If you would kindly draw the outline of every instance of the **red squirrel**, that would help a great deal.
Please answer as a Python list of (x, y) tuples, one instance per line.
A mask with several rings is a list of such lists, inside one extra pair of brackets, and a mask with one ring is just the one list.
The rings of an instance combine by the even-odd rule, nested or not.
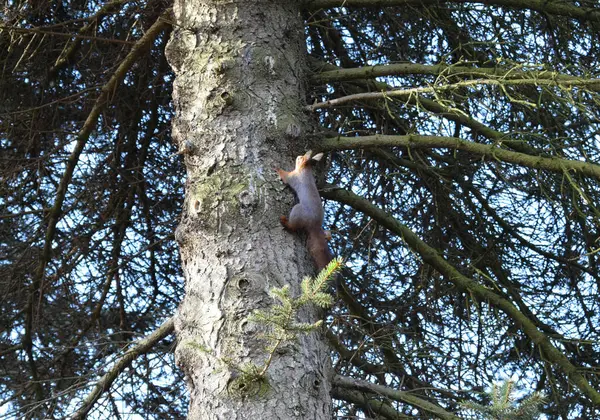
[(288, 219), (285, 215), (280, 217), (281, 224), (290, 231), (305, 230), (307, 234), (307, 247), (320, 272), (332, 259), (332, 255), (327, 244), (330, 234), (322, 229), (324, 213), (321, 200), (311, 168), (311, 160), (319, 161), (323, 156), (322, 152), (313, 156), (311, 150), (305, 154), (297, 157), (295, 169), (290, 172), (280, 169), (276, 169), (282, 181), (294, 190), (299, 202), (292, 209)]

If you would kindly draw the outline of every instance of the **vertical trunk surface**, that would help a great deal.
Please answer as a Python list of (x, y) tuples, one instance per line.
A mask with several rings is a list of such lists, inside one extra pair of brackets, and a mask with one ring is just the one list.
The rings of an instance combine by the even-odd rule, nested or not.
[[(179, 338), (175, 356), (187, 375), (190, 394), (189, 419), (330, 419), (327, 350), (316, 333), (278, 351), (268, 373), (268, 388), (240, 380), (239, 368), (249, 361), (261, 366), (267, 356), (266, 344), (259, 339), (257, 326), (246, 320), (252, 311), (273, 304), (267, 290), (287, 283), (297, 290), (300, 279), (313, 270), (301, 237), (282, 231), (278, 218), (291, 208), (292, 196), (277, 179), (274, 167), (292, 168), (294, 157), (304, 151), (307, 125), (301, 109), (305, 99), (303, 87), (305, 49), (302, 22), (296, 1), (244, 1), (176, 0), (174, 32), (167, 52), (169, 60), (176, 73), (174, 100), (177, 112), (173, 125), (173, 135), (182, 150), (187, 169), (186, 198), (181, 222), (175, 236), (180, 246), (186, 284), (186, 293), (175, 327)], [(307, 311), (305, 320), (316, 321), (318, 313)]]

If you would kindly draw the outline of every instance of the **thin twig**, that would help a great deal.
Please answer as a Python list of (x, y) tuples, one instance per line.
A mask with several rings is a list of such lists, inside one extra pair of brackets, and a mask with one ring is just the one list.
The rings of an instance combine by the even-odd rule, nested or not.
[(28, 33), (48, 35), (65, 37), (79, 39), (87, 39), (95, 41), (106, 42), (129, 45), (135, 45), (138, 41), (131, 41), (123, 40), (112, 38), (103, 38), (92, 36), (83, 35), (64, 32), (59, 32), (51, 31), (35, 28), (25, 28), (4, 26), (0, 26), (0, 31), (4, 30), (11, 32)]
[(167, 9), (138, 41), (103, 88), (84, 124), (77, 136), (74, 148), (66, 163), (65, 171), (57, 189), (55, 202), (48, 213), (44, 247), (39, 263), (30, 286), (25, 310), (26, 314), (25, 329), (22, 341), (27, 354), (37, 401), (43, 400), (43, 391), (39, 383), (39, 377), (33, 351), (33, 320), (35, 296), (39, 295), (38, 301), (42, 302), (43, 290), (43, 283), (46, 267), (50, 259), (56, 227), (62, 213), (62, 206), (77, 163), (90, 134), (96, 126), (99, 115), (109, 101), (110, 95), (114, 93), (118, 85), (143, 52), (150, 48), (158, 35), (169, 26), (168, 20), (171, 10)]

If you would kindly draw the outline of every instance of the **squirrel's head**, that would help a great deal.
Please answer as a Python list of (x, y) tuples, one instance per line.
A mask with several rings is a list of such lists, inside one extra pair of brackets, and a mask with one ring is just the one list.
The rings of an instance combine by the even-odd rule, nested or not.
[(310, 149), (309, 151), (304, 154), (306, 155), (301, 155), (297, 157), (296, 162), (296, 170), (303, 168), (307, 165), (310, 164), (311, 160), (319, 161), (323, 156), (323, 153), (319, 153), (313, 156), (312, 153), (313, 153)]

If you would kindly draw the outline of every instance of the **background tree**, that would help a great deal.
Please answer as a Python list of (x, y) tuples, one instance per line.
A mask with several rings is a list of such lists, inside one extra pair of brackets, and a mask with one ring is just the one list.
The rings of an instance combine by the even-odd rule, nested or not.
[[(484, 390), (495, 380), (514, 375), (525, 392), (540, 391), (548, 397), (541, 410), (549, 418), (596, 418), (600, 404), (598, 324), (599, 183), (599, 12), (597, 2), (356, 0), (315, 0), (301, 5), (304, 27), (289, 6), (290, 25), (267, 35), (308, 47), (294, 62), (274, 68), (278, 82), (298, 83), (295, 93), (271, 91), (277, 123), (270, 131), (262, 108), (256, 108), (256, 134), (231, 141), (230, 159), (214, 160), (194, 149), (210, 139), (198, 114), (176, 122), (175, 143), (170, 139), (172, 72), (165, 58), (165, 46), (174, 31), (170, 63), (181, 73), (196, 73), (174, 99), (181, 111), (209, 87), (202, 65), (226, 54), (234, 59), (214, 68), (231, 82), (233, 99), (215, 90), (223, 104), (206, 115), (226, 115), (230, 126), (215, 137), (222, 141), (248, 125), (249, 107), (266, 99), (239, 72), (241, 64), (262, 65), (268, 75), (271, 53), (246, 55), (217, 49), (225, 22), (234, 22), (238, 38), (251, 45), (246, 25), (230, 16), (231, 6), (215, 3), (215, 20), (203, 24), (164, 2), (7, 2), (2, 10), (0, 100), (0, 222), (1, 416), (52, 418), (90, 415), (105, 418), (137, 413), (150, 417), (182, 417), (188, 408), (182, 378), (173, 361), (173, 314), (183, 295), (183, 282), (174, 234), (181, 209), (194, 210), (193, 192), (213, 173), (243, 161), (237, 172), (245, 187), (236, 194), (222, 194), (224, 210), (248, 200), (248, 218), (274, 203), (252, 227), (270, 236), (241, 233), (242, 220), (231, 233), (247, 250), (240, 262), (278, 244), (291, 263), (274, 270), (288, 283), (310, 270), (300, 238), (279, 230), (278, 219), (292, 202), (271, 171), (273, 166), (289, 168), (295, 155), (307, 148), (332, 152), (322, 194), (327, 198), (327, 223), (334, 232), (332, 248), (348, 262), (328, 322), (334, 374), (330, 377), (334, 416), (453, 418), (464, 399), (486, 405)], [(236, 255), (212, 252), (210, 259), (220, 267), (234, 268)], [(185, 50), (208, 52), (213, 58), (174, 62)], [(194, 242), (198, 253), (212, 241), (224, 249), (231, 246), (219, 235)], [(177, 356), (191, 374), (204, 366), (182, 356), (182, 345)], [(260, 180), (261, 192), (245, 196), (248, 179)], [(187, 200), (183, 203), (183, 161), (188, 165)], [(204, 169), (203, 177), (189, 175), (194, 162)], [(211, 227), (211, 207), (199, 213)], [(311, 116), (321, 127), (312, 130)], [(305, 118), (297, 110), (306, 103)], [(275, 366), (273, 379), (282, 377)]]

